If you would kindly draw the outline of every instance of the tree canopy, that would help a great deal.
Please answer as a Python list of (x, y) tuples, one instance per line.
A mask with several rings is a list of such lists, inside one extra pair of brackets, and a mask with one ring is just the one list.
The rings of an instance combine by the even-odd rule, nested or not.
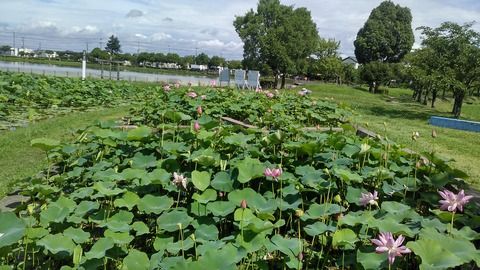
[(307, 67), (307, 57), (312, 54), (317, 44), (318, 36), (316, 25), (312, 20), (310, 12), (305, 8), (295, 8), (291, 6), (282, 5), (279, 0), (259, 0), (256, 12), (252, 9), (243, 16), (237, 16), (234, 22), (234, 26), (244, 44), (244, 65), (252, 69), (264, 69), (263, 66), (267, 65), (275, 77), (275, 84), (277, 84), (277, 76), (282, 74), (282, 88), (284, 87), (286, 74), (290, 72), (305, 72)]
[(117, 54), (121, 52), (121, 46), (118, 37), (111, 35), (106, 45), (105, 50), (111, 53), (112, 54)]
[[(460, 117), (464, 97), (468, 91), (477, 86), (480, 82), (480, 34), (472, 29), (473, 22), (461, 25), (451, 22), (444, 22), (438, 28), (422, 27), (419, 28), (423, 35), (422, 48), (413, 53), (409, 59), (412, 65), (423, 74), (424, 80), (429, 79), (424, 76), (429, 76), (431, 82), (433, 78), (441, 78), (444, 83), (442, 86), (448, 88), (452, 91), (455, 99), (452, 111), (455, 117)], [(438, 82), (438, 79), (433, 80)]]
[(354, 42), (355, 50), (355, 54), (359, 63), (364, 64), (374, 61), (387, 62), (389, 63), (398, 62), (411, 50), (414, 42), (414, 34), (411, 26), (412, 16), (409, 8), (396, 5), (390, 1), (383, 1), (377, 8), (373, 9), (369, 17), (362, 28), (360, 29)]

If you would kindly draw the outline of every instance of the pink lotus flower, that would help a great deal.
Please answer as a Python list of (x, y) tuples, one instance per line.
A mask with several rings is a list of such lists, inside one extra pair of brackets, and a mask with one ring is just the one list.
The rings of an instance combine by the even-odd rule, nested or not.
[(203, 111), (201, 106), (198, 106), (197, 109), (197, 113), (200, 115), (202, 115)]
[(261, 93), (264, 91), (260, 88), (256, 88), (255, 91), (257, 93)]
[(388, 261), (391, 266), (394, 263), (395, 257), (399, 256), (400, 257), (404, 254), (411, 253), (411, 250), (406, 247), (407, 246), (402, 246), (405, 238), (401, 235), (395, 240), (391, 232), (379, 233), (378, 239), (372, 239), (371, 242), (376, 245), (376, 253), (383, 253), (388, 252)]
[(189, 92), (188, 91), (187, 96), (188, 96), (192, 98), (196, 98), (197, 96), (197, 94), (193, 91)]
[(275, 169), (266, 168), (264, 172), (264, 175), (267, 177), (271, 177), (276, 181), (278, 181), (278, 179), (282, 174), (283, 173), (281, 168), (273, 168)]
[(180, 87), (180, 83), (178, 82), (177, 81), (174, 85), (174, 87), (178, 89)]
[(201, 128), (199, 123), (197, 122), (199, 121), (195, 121), (194, 126), (194, 131), (197, 132), (201, 129), (199, 128)]
[(164, 85), (163, 88), (164, 91), (167, 92), (171, 90), (170, 85), (166, 84), (168, 85)]
[(187, 189), (187, 177), (185, 177), (181, 174), (177, 174), (175, 171), (173, 174), (173, 178), (172, 183), (178, 187), (184, 187), (182, 188)]
[(445, 191), (440, 191), (438, 192), (443, 199), (438, 202), (441, 204), (440, 209), (443, 210), (447, 210), (451, 212), (456, 212), (456, 209), (460, 210), (458, 211), (463, 211), (463, 206), (469, 202), (469, 200), (473, 198), (473, 196), (468, 195), (466, 196), (463, 189), (457, 194), (456, 194), (448, 190), (443, 190)]
[(298, 91), (298, 94), (301, 96), (305, 96), (306, 94), (306, 92), (302, 91)]
[(268, 98), (273, 98), (274, 96), (274, 94), (270, 92), (267, 92), (266, 95)]
[(211, 80), (210, 82), (210, 86), (213, 87), (217, 86), (216, 85), (216, 81), (215, 80)]
[(369, 205), (367, 204), (374, 205), (378, 205), (377, 200), (379, 199), (378, 196), (378, 192), (374, 190), (373, 194), (370, 192), (365, 193), (361, 193), (361, 197), (359, 201), (360, 205), (365, 206)]

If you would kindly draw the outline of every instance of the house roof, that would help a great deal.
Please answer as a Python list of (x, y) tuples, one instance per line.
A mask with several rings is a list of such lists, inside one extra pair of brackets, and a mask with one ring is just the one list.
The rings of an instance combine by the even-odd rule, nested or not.
[(349, 56), (345, 58), (341, 61), (343, 62), (356, 63), (358, 63), (357, 58), (352, 56)]

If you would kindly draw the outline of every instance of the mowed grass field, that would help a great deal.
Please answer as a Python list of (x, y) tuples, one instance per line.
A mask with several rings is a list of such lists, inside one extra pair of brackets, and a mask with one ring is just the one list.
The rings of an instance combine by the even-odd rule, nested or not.
[(45, 137), (59, 140), (63, 142), (67, 142), (76, 136), (75, 131), (92, 124), (99, 120), (104, 120), (117, 119), (127, 114), (130, 107), (125, 106), (123, 107), (109, 108), (107, 109), (99, 108), (95, 111), (83, 112), (76, 112), (66, 115), (48, 119), (33, 123), (24, 128), (20, 128), (14, 131), (8, 131), (0, 132), (0, 199), (12, 189), (13, 184), (37, 173), (47, 165), (45, 153), (38, 149), (30, 146), (30, 141), (36, 138)]
[[(428, 120), (432, 115), (451, 117), (450, 113), (452, 106), (451, 100), (444, 100), (438, 99), (434, 108), (414, 102), (411, 100), (412, 91), (407, 89), (390, 88), (388, 94), (371, 94), (366, 89), (328, 84), (317, 84), (306, 87), (312, 90), (315, 97), (331, 99), (338, 103), (345, 103), (356, 111), (355, 121), (371, 130), (386, 136), (418, 152), (435, 150), (440, 156), (454, 159), (454, 166), (466, 172), (471, 176), (467, 180), (478, 190), (480, 186), (480, 133), (463, 131), (432, 126), (428, 124)], [(462, 114), (462, 119), (480, 121), (480, 100), (471, 98), (463, 105)], [(416, 142), (412, 144), (411, 136), (414, 131), (419, 132), (421, 136)], [(437, 139), (431, 138), (432, 129), (436, 129)]]

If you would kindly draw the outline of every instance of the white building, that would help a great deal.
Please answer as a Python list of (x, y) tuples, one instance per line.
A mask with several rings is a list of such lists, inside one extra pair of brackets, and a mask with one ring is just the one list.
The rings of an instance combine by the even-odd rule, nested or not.
[(203, 71), (208, 70), (208, 66), (207, 65), (203, 65), (191, 64), (190, 66), (190, 70), (198, 70)]
[(349, 57), (351, 56), (344, 58), (342, 61), (342, 63), (346, 64), (353, 65), (355, 69), (358, 69), (359, 65), (358, 61), (357, 61), (356, 57)]

